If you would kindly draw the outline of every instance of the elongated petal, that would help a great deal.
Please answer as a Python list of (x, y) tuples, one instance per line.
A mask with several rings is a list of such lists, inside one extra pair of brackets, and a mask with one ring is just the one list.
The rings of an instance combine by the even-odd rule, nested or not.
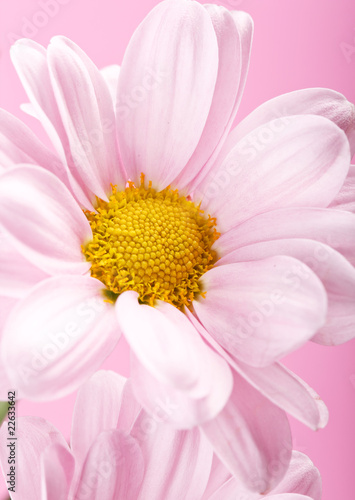
[[(355, 114), (354, 105), (347, 100), (343, 95), (333, 90), (324, 88), (309, 88), (295, 91), (281, 95), (264, 103), (247, 116), (233, 131), (229, 139), (234, 144), (249, 133), (261, 125), (263, 125), (274, 119), (279, 119), (280, 124), (288, 125), (290, 116), (295, 115), (319, 115), (332, 121), (346, 133), (349, 140), (353, 138), (355, 127)], [(355, 153), (353, 148), (352, 155)]]
[(93, 209), (90, 199), (92, 195), (86, 188), (85, 184), (81, 180), (73, 164), (73, 160), (70, 154), (70, 150), (69, 143), (58, 108), (54, 94), (48, 68), (47, 57), (47, 52), (42, 46), (30, 39), (19, 39), (11, 48), (11, 58), (20, 79), (29, 98), (32, 108), (32, 112), (40, 121), (52, 142), (63, 164), (68, 166), (71, 174), (70, 181), (73, 190), (79, 201), (89, 210)]
[[(15, 450), (16, 462), (16, 468), (15, 493), (11, 493), (11, 498), (15, 500), (39, 500), (41, 496), (41, 454), (45, 451), (47, 447), (53, 444), (58, 444), (68, 449), (67, 445), (64, 438), (57, 429), (44, 419), (37, 417), (21, 417), (16, 420), (16, 436), (17, 440), (13, 441)], [(7, 445), (12, 442), (8, 440), (7, 425), (1, 427), (0, 436), (0, 459), (2, 468), (6, 475), (10, 470), (8, 462), (9, 452), (10, 448)]]
[(84, 214), (66, 187), (52, 174), (39, 167), (22, 165), (8, 171), (0, 177), (0, 224), (10, 237), (14, 246), (34, 264), (50, 274), (61, 274), (65, 273), (82, 274), (89, 270), (90, 264), (86, 262), (81, 249), (82, 245), (92, 237), (91, 228)]
[(55, 174), (66, 186), (70, 188), (70, 184), (68, 180), (68, 175), (65, 167), (59, 158), (40, 142), (34, 133), (18, 119), (4, 110), (0, 110), (0, 163), (7, 168), (19, 163), (36, 164), (41, 166)]
[(112, 64), (101, 69), (100, 71), (106, 82), (108, 86), (112, 100), (114, 108), (115, 110), (116, 108), (117, 92), (119, 73), (120, 73), (120, 66), (115, 64)]
[(197, 189), (195, 194), (196, 198), (202, 198), (202, 208), (217, 218), (219, 229), (225, 231), (256, 215), (279, 208), (308, 206), (313, 207), (327, 207), (340, 190), (348, 173), (350, 161), (349, 144), (345, 135), (334, 123), (320, 116), (291, 116), (287, 126), (282, 126), (275, 120), (254, 130), (244, 138), (226, 155), (221, 163), (217, 161), (210, 173)]
[(260, 367), (254, 368), (236, 359), (225, 351), (203, 327), (191, 313), (189, 313), (189, 318), (201, 335), (216, 352), (221, 355), (236, 372), (243, 377), (256, 389), (260, 392), (273, 403), (293, 416), (314, 430), (325, 427), (328, 421), (329, 414), (325, 405), (317, 393), (295, 374), (279, 363), (274, 363), (266, 367)]
[(355, 165), (351, 165), (348, 174), (342, 187), (338, 194), (329, 206), (338, 210), (345, 210), (350, 212), (355, 213)]
[[(283, 239), (258, 243), (240, 248), (226, 255), (219, 261), (220, 265), (236, 262), (253, 261), (279, 255), (287, 255), (298, 259), (309, 267), (318, 277), (322, 282), (328, 296), (328, 311), (326, 323), (312, 340), (325, 345), (334, 345), (343, 343), (355, 337), (355, 269), (342, 255), (328, 246), (312, 240), (298, 239)], [(301, 273), (301, 267), (294, 272), (302, 279), (307, 280), (309, 275)]]
[(253, 368), (239, 361), (235, 366), (240, 374), (252, 385), (271, 401), (282, 409), (314, 430), (325, 427), (328, 421), (328, 411), (324, 403), (315, 391), (309, 387), (306, 383), (295, 374), (282, 365), (278, 363), (262, 368)]
[(157, 5), (150, 13), (135, 32), (129, 44), (124, 57), (119, 78), (117, 115), (118, 125), (118, 137), (124, 165), (130, 178), (134, 181), (139, 181), (142, 171), (146, 176), (146, 180), (152, 180), (155, 188), (162, 189), (171, 183), (185, 166), (197, 146), (206, 123), (213, 97), (218, 68), (218, 49), (217, 40), (210, 16), (205, 8), (198, 3), (185, 0), (167, 0)]
[(307, 456), (297, 451), (293, 451), (289, 468), (285, 476), (272, 492), (273, 494), (292, 493), (303, 495), (306, 495), (314, 500), (321, 500), (322, 494), (322, 482), (320, 474), (318, 470)]
[(13, 310), (4, 330), (1, 352), (4, 366), (13, 385), (18, 388), (22, 397), (35, 400), (42, 400), (58, 398), (75, 390), (93, 373), (112, 350), (118, 341), (119, 333), (112, 306), (102, 300), (102, 283), (90, 277), (79, 277), (63, 276), (48, 279), (33, 289), (31, 293), (19, 302)]
[[(229, 352), (238, 359), (253, 366), (266, 366), (290, 352), (298, 348), (311, 338), (324, 323), (327, 310), (327, 299), (325, 291), (319, 279), (301, 262), (289, 257), (280, 256), (259, 261), (225, 265), (212, 269), (205, 274), (201, 280), (203, 288), (206, 292), (206, 297), (194, 301), (194, 308), (199, 319), (209, 333)], [(308, 280), (301, 279), (295, 271), (301, 266), (302, 271), (307, 274)]]
[(108, 87), (103, 77), (92, 61), (72, 42), (64, 37), (54, 37), (48, 49), (48, 63), (54, 92), (63, 123), (69, 142), (69, 146), (75, 163), (75, 167), (81, 178), (90, 191), (102, 199), (106, 199), (106, 195), (111, 192), (111, 185), (118, 185), (121, 189), (126, 185), (125, 176), (121, 167), (117, 148), (115, 120), (113, 104)]
[(230, 395), (232, 388), (232, 377), (228, 367), (221, 357), (211, 351), (210, 360), (206, 357), (206, 362), (210, 361), (210, 371), (209, 380), (214, 379), (214, 383), (210, 388), (210, 392), (206, 395), (197, 396), (162, 383), (153, 376), (140, 362), (132, 352), (131, 356), (131, 370), (132, 386), (135, 395), (146, 411), (159, 421), (161, 421), (179, 429), (189, 429), (215, 417), (226, 403)]
[[(173, 398), (179, 398), (179, 405), (184, 404), (184, 412), (180, 411), (171, 416), (171, 421), (187, 427), (194, 425), (205, 419), (211, 418), (223, 408), (231, 390), (232, 379), (228, 366), (208, 347), (204, 343), (185, 315), (169, 304), (159, 302), (156, 308), (138, 304), (136, 292), (126, 292), (118, 298), (116, 305), (118, 321), (135, 355), (145, 369), (137, 367), (136, 377), (138, 382), (133, 385), (135, 393), (143, 406), (148, 407), (148, 412), (155, 404), (155, 396), (171, 393)], [(191, 406), (190, 413), (186, 410)]]
[(129, 387), (126, 387), (127, 380), (118, 374), (111, 371), (98, 371), (79, 389), (75, 404), (73, 415), (71, 442), (71, 446), (77, 460), (81, 463), (86, 456), (89, 449), (95, 439), (102, 431), (115, 429), (119, 426), (119, 430), (129, 432), (140, 409), (139, 405), (134, 399)]
[(44, 272), (32, 264), (19, 253), (10, 242), (10, 238), (4, 234), (0, 234), (0, 295), (15, 298), (22, 298), (31, 288), (44, 279), (48, 278), (48, 274)]
[(68, 449), (68, 447), (60, 444), (52, 444), (44, 451), (41, 458), (42, 498), (46, 500), (68, 500), (72, 481), (75, 469), (75, 461), (73, 455)]
[(221, 413), (213, 420), (202, 425), (203, 431), (210, 441), (219, 457), (229, 469), (249, 490), (265, 494), (278, 484), (287, 470), (291, 456), (292, 442), (290, 430), (286, 414), (263, 396), (236, 373), (234, 373), (234, 386), (231, 398)]
[(218, 457), (214, 454), (212, 463), (211, 470), (207, 486), (202, 497), (202, 500), (209, 500), (220, 488), (222, 486), (231, 479), (235, 481), (228, 469), (222, 463)]
[[(216, 33), (219, 52), (219, 62), (217, 79), (213, 98), (208, 118), (199, 142), (192, 156), (183, 170), (174, 183), (180, 187), (190, 182), (194, 177), (200, 173), (202, 166), (211, 163), (211, 155), (216, 156), (216, 149), (219, 149), (230, 129), (237, 111), (244, 86), (246, 76), (244, 72), (248, 66), (253, 24), (250, 16), (242, 12), (235, 13), (237, 19), (234, 20), (232, 13), (224, 7), (215, 5), (204, 5), (210, 16)], [(246, 25), (245, 33), (237, 24)], [(210, 167), (206, 165), (204, 170)], [(189, 190), (193, 189), (191, 184)]]
[(91, 500), (100, 500), (104, 499), (111, 500), (137, 500), (143, 478), (145, 465), (140, 447), (135, 439), (116, 430), (103, 432), (98, 436), (91, 448), (85, 462), (81, 476), (79, 485), (74, 498), (82, 499), (89, 498)]
[(193, 500), (201, 498), (207, 484), (211, 468), (213, 452), (208, 440), (201, 434), (198, 428), (188, 431), (177, 431), (166, 425), (142, 411), (135, 423), (131, 434), (138, 442), (141, 448), (145, 464), (144, 480), (137, 500), (144, 500), (150, 498), (157, 500), (174, 500), (178, 499)]
[(214, 245), (215, 251), (221, 256), (245, 246), (261, 242), (275, 240), (295, 238), (303, 238), (315, 240), (328, 245), (338, 251), (352, 263), (355, 264), (355, 215), (351, 213), (328, 209), (302, 208), (293, 208), (271, 211), (253, 218), (221, 236)]

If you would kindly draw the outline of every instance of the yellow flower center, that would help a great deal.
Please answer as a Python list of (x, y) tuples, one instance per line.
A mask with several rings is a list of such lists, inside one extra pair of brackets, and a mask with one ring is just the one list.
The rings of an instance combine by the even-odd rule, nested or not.
[(216, 253), (210, 248), (219, 235), (216, 230), (216, 220), (209, 216), (205, 217), (202, 210), (191, 201), (168, 187), (159, 193), (149, 185), (146, 189), (142, 175), (141, 184), (138, 188), (132, 183), (123, 191), (117, 191), (114, 186), (108, 202), (97, 199), (96, 212), (85, 212), (93, 233), (93, 238), (83, 249), (84, 256), (91, 264), (91, 276), (100, 280), (106, 285), (105, 296), (113, 302), (123, 291), (132, 290), (138, 292), (140, 302), (152, 305), (157, 298), (170, 303), (181, 309), (184, 305), (189, 306), (197, 294), (202, 293), (198, 282), (200, 277), (216, 262)]

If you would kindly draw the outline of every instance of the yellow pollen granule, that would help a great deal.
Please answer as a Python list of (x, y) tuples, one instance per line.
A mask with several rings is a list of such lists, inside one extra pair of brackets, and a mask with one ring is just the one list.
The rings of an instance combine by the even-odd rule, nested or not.
[(142, 176), (141, 184), (138, 188), (132, 183), (123, 191), (117, 191), (114, 186), (108, 202), (97, 199), (97, 213), (84, 211), (93, 232), (93, 238), (83, 249), (84, 256), (91, 264), (91, 276), (100, 280), (106, 285), (106, 297), (113, 302), (123, 291), (132, 290), (138, 292), (140, 302), (152, 305), (157, 298), (170, 303), (181, 309), (184, 305), (189, 306), (196, 295), (201, 293), (198, 280), (216, 262), (216, 254), (210, 248), (219, 235), (216, 230), (216, 220), (209, 216), (205, 217), (202, 210), (175, 190), (168, 188), (158, 192), (149, 185), (146, 189), (144, 185), (144, 176)]

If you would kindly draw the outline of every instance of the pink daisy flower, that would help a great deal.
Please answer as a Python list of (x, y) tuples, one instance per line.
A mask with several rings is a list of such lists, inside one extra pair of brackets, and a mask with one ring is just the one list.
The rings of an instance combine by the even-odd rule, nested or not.
[(253, 23), (247, 14), (185, 0), (165, 0), (150, 13), (132, 37), (119, 72), (115, 65), (101, 73), (87, 56), (70, 40), (55, 36), (47, 50), (31, 40), (18, 41), (12, 49), (12, 58), (31, 103), (24, 108), (41, 121), (57, 152), (47, 150), (23, 123), (2, 110), (0, 116), (0, 162), (4, 169), (0, 182), (2, 339), (0, 344), (2, 393), (15, 386), (22, 398), (45, 400), (61, 397), (78, 388), (103, 362), (123, 334), (131, 347), (132, 388), (139, 402), (150, 414), (163, 413), (167, 422), (181, 429), (200, 425), (221, 459), (250, 488), (272, 489), (284, 475), (289, 463), (284, 459), (277, 475), (271, 474), (267, 464), (285, 454), (291, 459), (291, 438), (286, 411), (314, 429), (325, 426), (328, 413), (317, 395), (278, 361), (310, 340), (327, 345), (345, 342), (354, 336), (355, 294), (354, 246), (355, 240), (353, 169), (349, 173), (350, 144), (354, 145), (354, 108), (342, 95), (322, 88), (292, 93), (265, 103), (230, 132), (242, 94), (248, 68)]
[[(261, 496), (247, 492), (219, 461), (205, 436), (196, 428), (192, 430), (175, 430), (145, 412), (134, 398), (130, 382), (113, 372), (99, 371), (79, 389), (73, 414), (70, 447), (59, 431), (47, 421), (38, 417), (23, 417), (18, 420), (17, 438), (18, 456), (17, 470), (22, 472), (16, 479), (16, 493), (9, 491), (12, 499), (41, 500), (83, 500), (87, 499), (124, 500), (256, 500)], [(322, 488), (320, 474), (308, 457), (301, 453), (293, 451), (290, 465), (284, 478), (275, 489), (262, 497), (276, 500), (320, 500)], [(3, 426), (0, 436), (0, 461), (4, 473), (8, 472), (7, 453), (7, 426)]]

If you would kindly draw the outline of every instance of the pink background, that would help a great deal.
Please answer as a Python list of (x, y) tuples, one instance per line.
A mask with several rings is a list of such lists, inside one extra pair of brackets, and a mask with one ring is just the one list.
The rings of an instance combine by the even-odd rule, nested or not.
[[(307, 87), (329, 87), (341, 92), (351, 101), (355, 103), (355, 0), (299, 0), (295, 1), (275, 0), (226, 0), (220, 4), (230, 8), (245, 10), (253, 16), (255, 23), (255, 34), (249, 78), (239, 117), (244, 116), (262, 102), (284, 92)], [(47, 44), (52, 35), (63, 34), (71, 38), (84, 49), (99, 67), (114, 63), (120, 63), (126, 46), (136, 26), (158, 1), (154, 0), (55, 0), (58, 12), (52, 17), (43, 15), (45, 5), (54, 0), (16, 0), (0, 3), (0, 106), (22, 118), (44, 137), (39, 127), (19, 110), (19, 104), (25, 101), (25, 95), (9, 60), (9, 47), (14, 37), (28, 36), (43, 44)], [(292, 420), (295, 448), (308, 454), (322, 472), (324, 487), (323, 500), (351, 500), (355, 498), (355, 345), (354, 341), (344, 346), (328, 348), (310, 344), (287, 359), (287, 365), (305, 379), (322, 396), (330, 411), (330, 421), (326, 429), (315, 432)], [(46, 404), (20, 403), (17, 414), (41, 415), (51, 421), (69, 438), (71, 416), (75, 394), (61, 400)], [(106, 368), (114, 369), (128, 376), (128, 348), (122, 342), (105, 364)]]

